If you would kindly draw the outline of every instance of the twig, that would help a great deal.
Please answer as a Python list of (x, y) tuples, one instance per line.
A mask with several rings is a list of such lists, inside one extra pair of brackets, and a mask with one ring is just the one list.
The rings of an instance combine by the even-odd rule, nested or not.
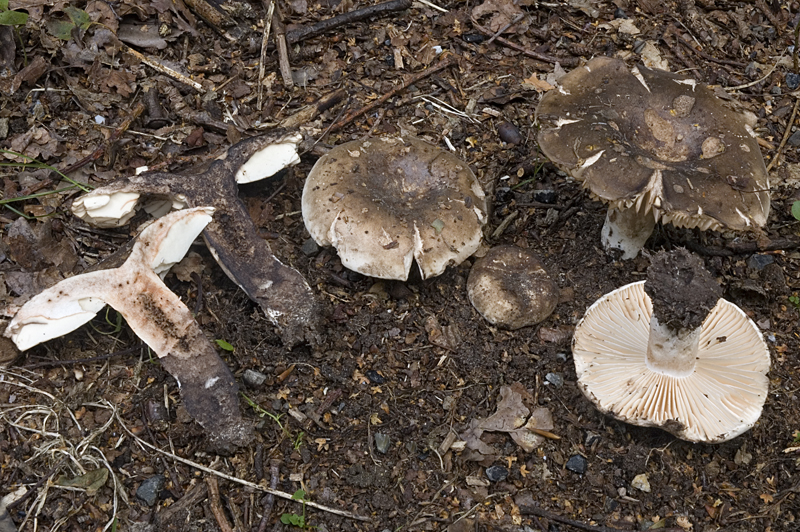
[[(633, 532), (629, 529), (622, 529), (600, 525), (593, 525), (569, 519), (535, 506), (519, 506), (521, 514), (533, 515), (541, 517), (582, 530), (593, 532)], [(683, 530), (676, 527), (660, 529), (663, 532), (676, 532)]]
[(315, 102), (302, 108), (292, 115), (286, 118), (279, 123), (279, 127), (287, 129), (291, 129), (307, 123), (313, 120), (322, 113), (340, 103), (348, 94), (342, 89), (337, 89), (336, 91), (322, 96)]
[(141, 61), (155, 70), (172, 78), (193, 88), (202, 94), (206, 92), (206, 91), (201, 84), (193, 80), (160, 62), (158, 59), (149, 57), (126, 45), (120, 41), (120, 45), (124, 46), (125, 51), (136, 57)]
[(742, 63), (734, 61), (715, 58), (701, 49), (698, 49), (690, 43), (686, 41), (683, 37), (677, 36), (678, 42), (686, 47), (704, 59), (715, 63), (741, 68), (745, 67), (746, 65)]
[(499, 29), (485, 44), (488, 45), (492, 43), (506, 31), (517, 23), (525, 17), (525, 13), (520, 13), (512, 20)]
[(788, 140), (788, 139), (792, 132), (792, 127), (800, 105), (800, 97), (796, 97), (796, 101), (790, 118), (788, 122), (781, 142), (773, 158), (767, 166), (767, 172), (770, 171), (779, 159), (780, 155)]
[(263, 82), (265, 75), (265, 66), (267, 58), (267, 51), (268, 43), (275, 6), (274, 0), (269, 0), (266, 4), (266, 14), (264, 24), (264, 30), (262, 38), (258, 76), (258, 90), (257, 107), (258, 111), (262, 111), (263, 97)]
[(6, 508), (8, 511), (12, 511), (23, 503), (39, 489), (45, 482), (49, 480), (66, 461), (67, 457), (65, 456), (44, 476), (40, 479), (23, 494), (20, 498), (9, 504)]
[[(114, 412), (120, 426), (128, 435), (141, 445), (191, 467), (252, 489), (274, 495), (274, 496), (296, 502), (302, 502), (294, 499), (292, 494), (285, 492), (269, 488), (220, 472), (196, 462), (181, 457), (161, 449), (143, 440), (131, 432), (121, 417), (118, 412)], [(309, 501), (305, 501), (306, 506), (351, 519), (363, 522), (372, 522), (371, 518), (340, 510)]]
[(169, 507), (163, 509), (156, 514), (156, 530), (162, 530), (166, 529), (166, 524), (174, 519), (177, 520), (179, 514), (188, 517), (193, 506), (203, 500), (207, 496), (208, 490), (206, 483), (197, 483), (193, 488), (177, 501)]
[(388, 100), (401, 92), (411, 85), (437, 72), (456, 64), (456, 58), (453, 56), (449, 56), (437, 64), (425, 70), (412, 75), (405, 79), (401, 84), (371, 103), (357, 110), (348, 112), (345, 116), (335, 123), (329, 128), (329, 132), (337, 131), (350, 123), (356, 118), (382, 105)]
[(386, 2), (358, 9), (326, 19), (309, 26), (305, 26), (294, 29), (286, 33), (286, 39), (289, 44), (294, 44), (305, 39), (313, 38), (326, 32), (348, 24), (354, 23), (371, 17), (378, 16), (393, 12), (401, 11), (410, 8), (412, 0), (391, 0)]
[[(556, 57), (536, 52), (523, 47), (504, 38), (497, 36), (496, 38), (497, 42), (517, 51), (531, 58), (551, 64), (560, 63), (562, 66), (571, 67), (578, 65), (578, 58), (566, 57), (556, 58)], [(493, 37), (494, 33), (489, 29), (481, 25), (473, 18), (471, 20), (475, 29), (488, 36)]]
[(280, 8), (276, 7), (276, 16), (274, 17), (273, 24), (275, 27), (275, 37), (276, 47), (278, 51), (279, 66), (284, 85), (287, 88), (291, 89), (294, 85), (291, 66), (288, 55), (288, 49), (286, 37), (286, 32)]
[[(265, 532), (274, 504), (274, 494), (267, 494), (264, 501), (262, 518), (259, 524), (258, 532)], [(270, 489), (274, 490), (276, 488), (279, 477), (279, 468), (280, 462), (273, 458), (270, 462), (270, 472), (271, 476), (270, 481)]]
[[(775, 63), (770, 69), (763, 77), (751, 82), (744, 84), (736, 86), (730, 87), (725, 87), (724, 90), (728, 91), (732, 91), (739, 90), (751, 87), (766, 80), (774, 71), (778, 65), (785, 54), (781, 54), (781, 55)], [(800, 25), (797, 26), (800, 28)]]
[(212, 512), (222, 532), (233, 532), (233, 529), (231, 525), (228, 521), (221, 504), (217, 478), (213, 476), (206, 476), (205, 481), (208, 488), (208, 497)]

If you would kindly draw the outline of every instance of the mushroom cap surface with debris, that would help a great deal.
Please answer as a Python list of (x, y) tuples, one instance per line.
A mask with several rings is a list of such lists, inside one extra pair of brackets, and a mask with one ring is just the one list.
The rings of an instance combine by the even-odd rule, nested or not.
[(621, 287), (602, 297), (591, 306), (575, 330), (572, 349), (579, 385), (583, 392), (602, 412), (633, 425), (660, 427), (687, 441), (715, 443), (728, 440), (748, 430), (759, 418), (768, 390), (769, 351), (758, 329), (740, 308), (721, 298), (705, 319), (699, 337), (699, 348), (694, 369), (688, 375), (676, 376), (652, 369), (646, 359), (653, 306), (644, 289), (644, 280)]
[(645, 214), (652, 208), (657, 221), (669, 222), (679, 227), (743, 230), (766, 225), (770, 204), (768, 176), (755, 136), (744, 115), (731, 110), (705, 85), (672, 73), (639, 67), (630, 71), (621, 60), (598, 57), (562, 77), (559, 88), (544, 95), (535, 114), (542, 127), (537, 138), (541, 148), (554, 164), (582, 182), (594, 197), (617, 209), (633, 208)]
[(369, 138), (339, 145), (319, 159), (309, 174), (302, 194), (302, 213), (305, 224), (312, 238), (319, 244), (336, 248), (344, 266), (361, 274), (384, 279), (407, 280), (412, 261), (417, 261), (423, 279), (439, 275), (450, 265), (460, 264), (479, 247), (487, 210), (485, 195), (469, 166), (453, 155), (426, 142), (412, 138)]
[(527, 250), (511, 245), (493, 247), (485, 256), (476, 261), (471, 270), (467, 283), (468, 296), (472, 304), (485, 319), (493, 324), (507, 329), (514, 330), (541, 322), (551, 314), (558, 303), (559, 295), (558, 287), (548, 274), (538, 257)]

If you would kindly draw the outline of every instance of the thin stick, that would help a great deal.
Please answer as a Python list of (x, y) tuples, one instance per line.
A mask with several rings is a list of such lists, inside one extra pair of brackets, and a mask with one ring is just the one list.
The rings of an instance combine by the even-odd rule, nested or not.
[(371, 103), (357, 110), (349, 112), (341, 119), (333, 124), (329, 129), (329, 132), (336, 131), (344, 127), (360, 116), (365, 114), (382, 105), (389, 99), (403, 91), (409, 86), (433, 74), (456, 64), (456, 58), (453, 56), (449, 56), (437, 64), (425, 70), (412, 75), (402, 82), (401, 84)]
[(342, 26), (360, 21), (369, 18), (407, 9), (411, 7), (412, 0), (391, 0), (389, 1), (358, 9), (329, 18), (308, 26), (299, 27), (286, 33), (286, 39), (289, 44), (294, 44), (303, 40), (312, 38)]
[(123, 350), (108, 354), (84, 359), (62, 360), (57, 360), (49, 361), (27, 365), (21, 367), (29, 370), (42, 367), (62, 366), (95, 362), (99, 361), (103, 361), (111, 358), (128, 354), (135, 352), (140, 349), (145, 347), (145, 343), (140, 343), (140, 344)]
[[(571, 57), (562, 57), (558, 58), (546, 54), (542, 54), (525, 48), (502, 37), (496, 37), (497, 42), (517, 51), (536, 60), (551, 64), (559, 63), (563, 66), (571, 67), (578, 65), (578, 59)], [(482, 33), (490, 37), (494, 36), (494, 32), (481, 25), (473, 18), (471, 20), (474, 27)]]
[(288, 50), (285, 27), (280, 9), (276, 8), (277, 12), (274, 18), (273, 23), (275, 27), (275, 40), (279, 58), (279, 67), (285, 88), (292, 88), (294, 85), (292, 74), (291, 66), (288, 55)]
[(800, 105), (800, 97), (796, 97), (796, 101), (790, 118), (788, 122), (781, 142), (773, 158), (767, 167), (767, 172), (770, 171), (779, 159), (782, 151), (785, 146), (792, 131), (792, 127)]
[[(193, 461), (181, 457), (161, 449), (143, 440), (131, 432), (124, 422), (119, 414), (115, 413), (119, 424), (127, 434), (141, 445), (201, 471), (208, 473), (252, 489), (274, 495), (274, 496), (288, 500), (298, 502), (303, 502), (294, 499), (292, 494), (281, 491), (268, 488), (215, 470)], [(306, 501), (306, 506), (351, 519), (364, 522), (372, 522), (371, 518), (359, 515), (349, 512), (328, 507), (317, 503)]]
[(263, 82), (265, 75), (265, 65), (267, 58), (267, 51), (268, 43), (275, 6), (274, 0), (269, 0), (266, 6), (266, 15), (264, 23), (265, 26), (263, 34), (261, 47), (259, 68), (258, 81), (258, 90), (257, 107), (258, 111), (262, 111), (263, 97)]
[(505, 25), (498, 30), (486, 43), (486, 46), (490, 44), (495, 40), (502, 35), (502, 33), (506, 31), (517, 23), (525, 17), (525, 13), (519, 13), (515, 18)]
[[(263, 509), (262, 518), (259, 524), (258, 532), (265, 532), (274, 504), (274, 494), (266, 494)], [(279, 471), (280, 461), (273, 458), (270, 462), (270, 472), (271, 476), (270, 483), (270, 489), (275, 489), (279, 478)]]
[[(623, 529), (608, 527), (601, 525), (593, 525), (569, 519), (535, 506), (519, 506), (521, 514), (533, 515), (545, 518), (554, 521), (582, 530), (593, 532), (628, 532), (629, 529)], [(662, 532), (675, 532), (683, 530), (674, 526), (674, 528), (662, 529)]]
[(202, 85), (186, 76), (163, 64), (159, 60), (147, 56), (126, 45), (123, 44), (126, 51), (137, 58), (144, 63), (157, 71), (170, 77), (193, 88), (202, 94), (206, 92)]
[(233, 532), (233, 528), (228, 521), (221, 504), (217, 478), (213, 476), (206, 476), (205, 481), (208, 488), (208, 497), (212, 512), (222, 532)]

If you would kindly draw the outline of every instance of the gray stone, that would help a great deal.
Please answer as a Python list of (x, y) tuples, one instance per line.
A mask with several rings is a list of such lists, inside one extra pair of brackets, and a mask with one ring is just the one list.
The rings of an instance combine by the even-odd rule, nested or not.
[(486, 475), (488, 479), (492, 482), (499, 482), (505, 480), (508, 476), (509, 472), (507, 468), (503, 466), (495, 465), (486, 469)]
[(390, 438), (388, 435), (378, 432), (374, 436), (376, 448), (380, 453), (385, 454), (387, 453), (390, 445)]
[(568, 470), (581, 475), (585, 474), (588, 468), (588, 463), (586, 458), (581, 455), (572, 455), (568, 460), (565, 466)]
[(164, 489), (166, 482), (164, 475), (155, 475), (143, 481), (136, 492), (136, 497), (148, 506), (152, 506), (156, 503), (159, 493)]
[(563, 377), (559, 374), (555, 373), (549, 373), (544, 377), (548, 382), (558, 388), (564, 385), (564, 381)]
[(255, 370), (247, 369), (243, 375), (243, 379), (246, 384), (251, 387), (254, 388), (261, 386), (266, 381), (266, 375)]
[(305, 241), (301, 247), (301, 251), (307, 256), (311, 256), (315, 255), (319, 252), (320, 248), (316, 242), (311, 238), (310, 238)]
[[(774, 258), (772, 255), (762, 254), (755, 254), (748, 258), (746, 262), (747, 266), (752, 269), (757, 270), (761, 270), (768, 265), (774, 262)], [(800, 134), (800, 131), (796, 132)]]

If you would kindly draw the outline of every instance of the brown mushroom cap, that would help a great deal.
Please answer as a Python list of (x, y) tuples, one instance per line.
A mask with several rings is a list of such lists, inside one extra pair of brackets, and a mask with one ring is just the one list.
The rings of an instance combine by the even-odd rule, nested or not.
[(487, 321), (500, 327), (514, 330), (541, 322), (551, 314), (557, 305), (559, 296), (558, 286), (550, 277), (538, 257), (526, 250), (515, 246), (507, 245), (494, 247), (483, 257), (475, 263), (470, 273), (467, 283), (468, 296), (472, 304)]
[(639, 67), (630, 72), (622, 61), (605, 57), (597, 57), (563, 77), (559, 88), (545, 94), (537, 110), (537, 118), (542, 126), (538, 139), (541, 148), (553, 163), (582, 182), (592, 195), (618, 209), (635, 208), (644, 214), (652, 208), (656, 218), (677, 226), (741, 230), (763, 226), (767, 220), (770, 204), (768, 176), (757, 142), (743, 115), (731, 110), (704, 85), (675, 74)]
[(416, 260), (424, 279), (438, 275), (450, 264), (459, 264), (476, 250), (480, 242), (487, 211), (485, 196), (469, 166), (455, 156), (428, 143), (414, 138), (369, 138), (339, 145), (319, 159), (307, 177), (302, 196), (302, 212), (306, 227), (317, 244), (336, 247), (343, 264), (348, 268), (371, 277), (407, 280), (412, 261)]

